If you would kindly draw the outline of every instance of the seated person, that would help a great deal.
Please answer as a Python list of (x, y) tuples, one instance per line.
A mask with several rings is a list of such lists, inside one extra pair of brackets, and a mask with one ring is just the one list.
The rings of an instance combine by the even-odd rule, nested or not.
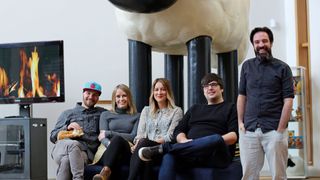
[(207, 100), (207, 105), (202, 105), (198, 104), (191, 107), (186, 113), (175, 129), (174, 133), (174, 137), (177, 142), (176, 144), (166, 143), (151, 147), (144, 147), (139, 150), (139, 158), (144, 161), (149, 161), (161, 154), (164, 154), (162, 163), (160, 168), (159, 177), (160, 180), (174, 180), (176, 176), (175, 171), (176, 173), (177, 168), (190, 167), (204, 167), (225, 168), (231, 163), (234, 155), (238, 134), (237, 112), (235, 104), (231, 103), (225, 102), (222, 95), (223, 91), (223, 84), (222, 79), (217, 75), (213, 73), (205, 75), (201, 81), (204, 94)]
[(99, 131), (99, 122), (100, 114), (106, 110), (100, 107), (95, 107), (95, 105), (98, 101), (101, 93), (101, 86), (95, 82), (87, 82), (83, 88), (83, 103), (77, 104), (75, 108), (64, 111), (59, 117), (55, 126), (50, 135), (50, 141), (55, 144), (51, 155), (53, 159), (58, 165), (56, 179), (60, 180), (71, 179), (84, 179), (84, 168), (85, 164), (91, 163), (93, 159), (94, 155), (99, 145), (98, 137)]
[(132, 96), (129, 88), (125, 84), (120, 84), (115, 87), (112, 94), (112, 106), (111, 110), (102, 113), (100, 119), (100, 132), (99, 139), (102, 144), (96, 154), (94, 164), (100, 165), (104, 166), (101, 172), (93, 177), (94, 180), (104, 180), (108, 179), (112, 171), (119, 168), (119, 166), (125, 163), (129, 164), (130, 159), (131, 155), (130, 147), (132, 144), (133, 140), (136, 135), (140, 113), (138, 113), (132, 99)]
[[(167, 142), (171, 142), (174, 129), (183, 116), (183, 112), (181, 108), (175, 105), (174, 100), (173, 93), (170, 86), (169, 81), (163, 78), (159, 78), (154, 80), (151, 89), (151, 93), (149, 99), (149, 106), (144, 107), (142, 111), (138, 127), (137, 135), (134, 140), (135, 144), (132, 148), (133, 153), (131, 157), (130, 164), (129, 175), (128, 179), (131, 180), (139, 178), (149, 180), (151, 173), (151, 165), (153, 164), (143, 162), (139, 159), (138, 152), (141, 147), (158, 145)], [(153, 162), (158, 164), (158, 161)]]

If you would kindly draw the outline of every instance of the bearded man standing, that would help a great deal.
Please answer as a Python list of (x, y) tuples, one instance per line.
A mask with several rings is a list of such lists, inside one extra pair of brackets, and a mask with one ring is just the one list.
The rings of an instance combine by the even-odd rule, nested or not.
[(243, 63), (240, 79), (239, 94), (237, 102), (237, 106), (239, 130), (240, 139), (239, 140), (241, 161), (243, 169), (243, 180), (258, 180), (260, 172), (264, 163), (264, 156), (266, 156), (272, 176), (273, 180), (287, 179), (286, 172), (288, 153), (288, 137), (287, 126), (292, 108), (294, 94), (292, 74), (290, 67), (284, 62), (273, 57), (271, 51), (273, 43), (273, 33), (268, 27), (256, 27), (251, 31), (250, 40), (254, 49), (256, 57), (248, 60)]

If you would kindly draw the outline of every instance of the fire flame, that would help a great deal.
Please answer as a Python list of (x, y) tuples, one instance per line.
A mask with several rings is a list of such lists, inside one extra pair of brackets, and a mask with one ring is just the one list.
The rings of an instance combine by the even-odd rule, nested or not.
[(6, 74), (6, 71), (2, 68), (0, 66), (0, 95), (7, 96), (9, 95), (8, 82), (8, 78)]
[(8, 77), (4, 68), (0, 67), (0, 96), (12, 96), (12, 94), (16, 93), (18, 97), (25, 98), (35, 97), (56, 96), (60, 96), (60, 81), (58, 75), (54, 73), (45, 75), (50, 85), (48, 85), (46, 90), (42, 87), (40, 83), (39, 72), (39, 65), (40, 57), (35, 46), (34, 49), (31, 53), (31, 57), (28, 57), (24, 49), (20, 49), (19, 54), (20, 52), (20, 60), (21, 60), (19, 76), (20, 77), (19, 81), (9, 82), (10, 81)]
[(39, 62), (39, 56), (36, 50), (36, 46), (33, 51), (31, 57), (29, 58), (29, 62), (28, 64), (30, 68), (31, 72), (32, 88), (32, 97), (35, 97), (37, 93), (40, 97), (42, 97), (44, 96), (43, 89), (40, 85), (39, 80), (38, 66)]
[(24, 85), (23, 83), (25, 79), (24, 77), (27, 76), (28, 72), (29, 72), (27, 68), (27, 59), (28, 59), (25, 51), (21, 49), (20, 52), (20, 58), (21, 62), (20, 71), (20, 82), (18, 92), (18, 96), (21, 97), (25, 97), (24, 89)]
[(55, 73), (52, 75), (48, 75), (47, 77), (48, 81), (52, 83), (51, 89), (51, 93), (53, 93), (55, 95), (60, 96), (60, 81)]

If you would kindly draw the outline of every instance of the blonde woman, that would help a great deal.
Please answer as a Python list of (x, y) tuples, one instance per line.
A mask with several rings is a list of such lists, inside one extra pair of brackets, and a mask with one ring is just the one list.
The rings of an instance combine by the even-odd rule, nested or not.
[[(133, 102), (131, 93), (129, 88), (125, 84), (121, 84), (116, 86), (112, 94), (112, 107), (110, 111), (105, 112), (101, 114), (100, 121), (100, 133), (98, 138), (103, 145), (98, 149), (102, 149), (103, 154), (96, 164), (104, 166), (100, 174), (96, 174), (93, 179), (96, 180), (106, 180), (110, 177), (112, 170), (116, 169), (120, 166), (125, 163), (129, 164), (130, 159), (131, 155), (130, 147), (137, 132), (138, 122), (140, 114), (136, 112), (136, 108)], [(115, 180), (117, 175), (114, 174)]]
[[(174, 129), (182, 118), (183, 112), (181, 108), (175, 105), (174, 100), (173, 93), (170, 86), (169, 81), (163, 78), (159, 78), (154, 80), (151, 90), (151, 94), (149, 98), (149, 106), (144, 107), (141, 113), (138, 129), (137, 135), (134, 140), (134, 145), (131, 149), (133, 153), (131, 157), (130, 164), (129, 180), (137, 179), (138, 175), (142, 179), (150, 179), (150, 162), (146, 163), (140, 160), (138, 153), (139, 149), (142, 147), (152, 146), (162, 144), (166, 142), (171, 142)], [(153, 162), (158, 163), (161, 161), (161, 156)], [(142, 169), (144, 171), (142, 176), (141, 172)]]

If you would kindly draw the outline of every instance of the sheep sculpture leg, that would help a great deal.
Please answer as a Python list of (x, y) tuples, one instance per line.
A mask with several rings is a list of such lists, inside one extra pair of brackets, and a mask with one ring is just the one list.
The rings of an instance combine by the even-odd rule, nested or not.
[(211, 72), (211, 38), (207, 36), (199, 36), (187, 42), (188, 56), (188, 107), (191, 107), (193, 104), (206, 103), (206, 99), (203, 95), (201, 84), (201, 80), (204, 75), (210, 72)]
[(234, 51), (223, 53), (219, 53), (218, 56), (218, 73), (220, 76), (224, 81), (224, 93), (223, 91), (224, 100), (226, 101), (235, 103), (237, 101), (238, 91), (238, 63), (237, 52), (235, 49)]
[(136, 105), (138, 111), (141, 112), (141, 111), (145, 105), (148, 105), (148, 99), (150, 94), (150, 90), (152, 78), (152, 71), (151, 50), (151, 46), (148, 45), (139, 41), (129, 40), (129, 84), (132, 94), (133, 97), (135, 101)]
[(184, 86), (184, 69), (183, 71), (184, 65), (183, 60), (183, 55), (170, 55), (166, 54), (165, 57), (165, 63), (164, 67), (165, 71), (165, 77), (171, 82), (171, 86), (173, 91), (174, 96), (176, 105), (184, 109), (184, 90), (183, 92)]
[[(148, 105), (148, 99), (150, 91), (152, 76), (151, 46), (141, 42), (132, 40), (129, 40), (129, 84), (139, 112), (141, 111), (145, 105)], [(200, 83), (202, 77), (207, 73), (211, 71), (210, 67), (211, 51), (211, 38), (206, 36), (201, 36), (191, 40), (187, 43), (188, 51), (188, 107), (190, 107), (196, 103), (204, 103), (205, 101), (202, 93), (202, 89)], [(238, 93), (238, 80), (237, 51), (232, 51), (230, 52), (218, 54), (218, 73), (224, 80), (224, 97), (226, 101), (232, 102), (236, 102), (236, 98)], [(177, 105), (183, 107), (183, 101), (184, 97), (183, 88), (183, 55), (165, 55), (165, 77), (171, 81)]]

